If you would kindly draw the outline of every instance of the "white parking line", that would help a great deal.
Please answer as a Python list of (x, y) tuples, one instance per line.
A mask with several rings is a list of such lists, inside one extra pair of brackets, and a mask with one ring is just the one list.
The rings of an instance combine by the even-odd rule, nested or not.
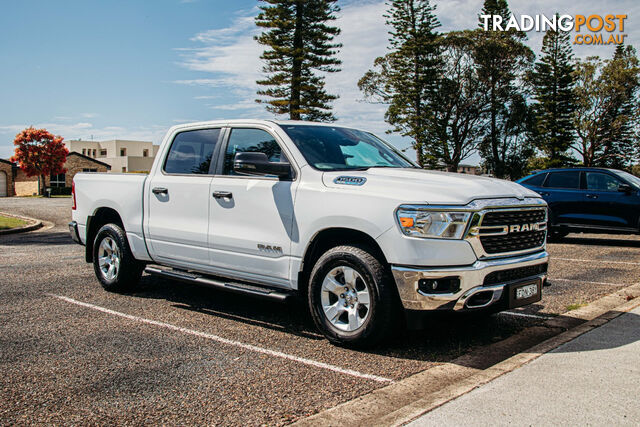
[(595, 263), (593, 262), (603, 263), (622, 264), (629, 265), (640, 266), (640, 262), (630, 262), (620, 261), (598, 260), (576, 259), (563, 258), (555, 257), (551, 257), (551, 260), (557, 260), (573, 262), (584, 262)]
[(549, 319), (553, 316), (544, 316), (525, 313), (509, 311), (504, 311), (499, 313), (500, 314), (516, 316), (521, 317), (526, 317), (540, 319)]
[(215, 335), (185, 328), (166, 323), (140, 317), (127, 314), (77, 300), (64, 296), (53, 294), (46, 294), (48, 295), (73, 304), (131, 320), (188, 334), (218, 342), (224, 344), (241, 348), (247, 350), (297, 362), (303, 364), (364, 379), (387, 383), (395, 382), (391, 379), (370, 374), (361, 373), (354, 370), (342, 368), (332, 365), (292, 355), (285, 353), (256, 346), (228, 339)]
[(598, 282), (592, 281), (588, 281), (572, 279), (552, 278), (547, 279), (551, 282), (558, 281), (573, 282), (577, 283), (594, 284), (600, 285), (617, 286), (621, 287), (624, 286), (628, 286), (630, 285), (620, 283)]

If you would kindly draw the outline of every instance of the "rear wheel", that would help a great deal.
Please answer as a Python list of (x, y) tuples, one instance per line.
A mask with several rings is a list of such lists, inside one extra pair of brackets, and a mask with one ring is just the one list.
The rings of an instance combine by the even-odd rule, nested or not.
[(125, 292), (132, 291), (138, 283), (141, 276), (144, 264), (136, 260), (133, 256), (129, 247), (124, 230), (119, 226), (115, 224), (106, 224), (98, 232), (95, 239), (93, 249), (93, 263), (96, 276), (104, 289), (111, 292)]
[(393, 282), (387, 273), (383, 263), (373, 253), (369, 248), (357, 246), (338, 246), (329, 250), (318, 259), (311, 273), (308, 300), (313, 320), (320, 331), (333, 343), (356, 347), (364, 347), (373, 345), (388, 337), (395, 324), (396, 297), (393, 291)]

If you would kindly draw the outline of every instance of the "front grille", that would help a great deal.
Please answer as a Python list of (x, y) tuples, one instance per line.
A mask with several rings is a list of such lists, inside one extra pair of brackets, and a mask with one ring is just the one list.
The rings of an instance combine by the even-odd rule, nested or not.
[(499, 236), (489, 236), (481, 237), (480, 240), (485, 251), (490, 254), (518, 251), (535, 248), (541, 246), (544, 242), (546, 231), (537, 231), (514, 234)]
[(536, 210), (506, 211), (490, 211), (485, 214), (482, 221), (482, 226), (500, 226), (518, 224), (543, 222), (545, 219), (546, 213), (545, 209), (534, 209)]
[[(480, 236), (480, 241), (486, 254), (493, 254), (526, 250), (542, 246), (545, 239), (546, 231), (542, 230), (532, 231), (510, 233), (505, 235), (489, 236)], [(540, 223), (545, 221), (546, 215), (546, 209), (528, 209), (525, 210), (489, 211), (484, 216), (481, 224), (483, 227), (492, 226), (505, 226)]]
[(548, 263), (545, 263), (536, 265), (516, 268), (492, 272), (485, 277), (483, 285), (486, 286), (510, 282), (546, 273), (548, 268)]

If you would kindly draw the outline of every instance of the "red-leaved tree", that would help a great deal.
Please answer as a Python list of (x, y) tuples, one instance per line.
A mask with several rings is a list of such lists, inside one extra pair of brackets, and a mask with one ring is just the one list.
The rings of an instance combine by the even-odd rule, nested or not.
[(14, 162), (17, 162), (28, 177), (37, 176), (41, 177), (41, 185), (39, 190), (44, 194), (45, 182), (46, 175), (65, 173), (66, 171), (63, 167), (69, 152), (63, 143), (63, 138), (59, 136), (55, 136), (45, 129), (37, 129), (30, 127), (16, 135), (14, 142), (15, 147), (15, 155), (10, 159)]

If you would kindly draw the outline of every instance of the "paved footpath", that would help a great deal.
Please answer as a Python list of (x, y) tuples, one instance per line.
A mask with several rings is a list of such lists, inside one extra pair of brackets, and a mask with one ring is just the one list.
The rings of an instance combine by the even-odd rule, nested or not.
[(414, 421), (410, 426), (478, 425), (640, 425), (640, 306), (540, 357), (532, 362), (442, 406)]

